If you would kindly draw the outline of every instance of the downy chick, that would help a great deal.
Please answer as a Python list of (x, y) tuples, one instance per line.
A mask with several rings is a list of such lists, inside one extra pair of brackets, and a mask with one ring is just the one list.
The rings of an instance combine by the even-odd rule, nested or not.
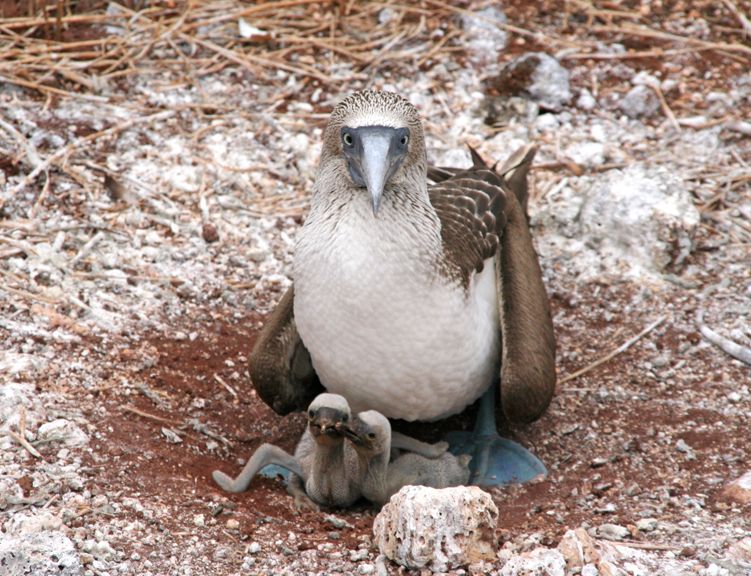
[(292, 472), (287, 487), (288, 492), (294, 496), (297, 509), (305, 506), (317, 509), (316, 504), (335, 506), (349, 506), (360, 497), (361, 472), (359, 457), (352, 447), (345, 444), (343, 435), (340, 431), (342, 425), (348, 423), (351, 415), (347, 400), (340, 395), (324, 393), (316, 397), (307, 409), (308, 425), (296, 448), (294, 456), (273, 444), (263, 444), (255, 452), (235, 479), (216, 469), (212, 475), (217, 484), (227, 492), (240, 492), (246, 489), (256, 474), (266, 465), (276, 464)]
[(391, 496), (407, 485), (421, 485), (436, 488), (441, 488), (466, 484), (470, 478), (469, 462), (471, 458), (468, 454), (457, 456), (445, 451), (438, 457), (431, 458), (419, 453), (411, 452), (403, 453), (390, 463), (392, 436), (390, 423), (386, 417), (374, 410), (357, 413), (350, 426), (343, 427), (344, 433), (351, 442), (353, 447), (368, 464), (362, 483), (362, 495), (370, 501), (380, 506), (387, 502)]

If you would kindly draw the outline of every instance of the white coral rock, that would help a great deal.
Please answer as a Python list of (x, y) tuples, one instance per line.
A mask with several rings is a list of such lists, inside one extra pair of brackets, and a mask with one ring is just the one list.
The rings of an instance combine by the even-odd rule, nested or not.
[(390, 559), (408, 568), (428, 568), (434, 571), (442, 572), (483, 560), (494, 559), (497, 547), (495, 531), (499, 513), (489, 494), (476, 487), (460, 487), (436, 489), (419, 486), (406, 486), (393, 496), (376, 517), (373, 528), (375, 539), (381, 553)]

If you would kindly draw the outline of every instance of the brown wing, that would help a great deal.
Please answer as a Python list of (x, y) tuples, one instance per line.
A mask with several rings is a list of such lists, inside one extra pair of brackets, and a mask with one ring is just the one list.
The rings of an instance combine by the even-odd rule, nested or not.
[[(506, 160), (499, 170), (496, 163), (491, 169), (473, 148), (469, 147), (473, 162), (473, 170), (478, 167), (490, 170), (502, 179), (507, 186), (516, 196), (526, 215), (527, 211), (528, 194), (527, 173), (537, 150), (535, 146), (527, 146), (519, 149)], [(432, 182), (441, 183), (467, 170), (447, 167), (428, 166), (428, 177)]]
[[(428, 175), (436, 183), (428, 192), (443, 225), (442, 233), (446, 254), (455, 268), (460, 270), (466, 284), (473, 271), (481, 270), (485, 258), (495, 256), (501, 333), (501, 404), (507, 419), (516, 422), (529, 422), (539, 417), (549, 404), (555, 389), (556, 376), (555, 363), (556, 346), (548, 300), (537, 255), (534, 248), (526, 216), (527, 190), (527, 175), (536, 151), (536, 147), (528, 146), (514, 153), (504, 164), (499, 173), (489, 168), (476, 153), (472, 151), (474, 166), (467, 170), (430, 167)], [(496, 220), (493, 228), (488, 214)], [(461, 198), (471, 198), (472, 204)]]
[(441, 222), (441, 233), (446, 260), (447, 272), (467, 287), (472, 274), (482, 270), (486, 259), (494, 256), (498, 250), (499, 240), (505, 226), (505, 215), (506, 195), (501, 177), (489, 168), (472, 149), (475, 166), (469, 169), (463, 170), (439, 168), (429, 168), (429, 177), (438, 183), (429, 187), (430, 200)]
[(504, 182), (514, 193), (508, 195), (506, 210), (507, 222), (500, 248), (496, 257), (496, 267), (502, 340), (501, 377), (501, 402), (504, 413), (511, 420), (517, 422), (529, 422), (538, 418), (548, 406), (554, 393), (556, 381), (556, 344), (548, 299), (537, 254), (534, 247), (526, 215), (527, 175), (536, 151), (535, 147), (529, 146), (511, 156), (502, 169)]
[(296, 329), (293, 312), (294, 287), (290, 287), (266, 322), (252, 350), (249, 369), (254, 387), (263, 401), (279, 414), (284, 414), (297, 410), (305, 410), (314, 397), (324, 390), (313, 367), (309, 353), (303, 344)]

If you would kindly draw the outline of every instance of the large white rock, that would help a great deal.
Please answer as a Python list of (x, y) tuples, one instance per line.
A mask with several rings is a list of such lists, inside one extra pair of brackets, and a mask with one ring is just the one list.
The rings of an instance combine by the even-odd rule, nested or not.
[(561, 259), (567, 267), (575, 267), (583, 279), (591, 279), (604, 275), (620, 277), (658, 277), (664, 273), (678, 270), (693, 248), (693, 236), (699, 224), (700, 216), (683, 181), (675, 174), (664, 168), (634, 165), (622, 170), (613, 170), (601, 175), (579, 177), (565, 181), (543, 200), (534, 215), (534, 219), (544, 230), (537, 243), (545, 259)]
[(546, 108), (558, 111), (571, 100), (569, 81), (569, 72), (553, 57), (543, 52), (531, 52), (523, 55), (509, 62), (501, 71), (495, 85), (502, 95), (525, 95)]
[(381, 553), (390, 559), (408, 568), (428, 568), (434, 571), (442, 572), (483, 560), (495, 559), (497, 543), (495, 531), (499, 513), (489, 494), (476, 487), (460, 487), (436, 489), (419, 486), (406, 486), (391, 498), (375, 519), (373, 529), (376, 543)]
[(60, 531), (44, 531), (18, 535), (3, 535), (0, 539), (0, 572), (5, 576), (25, 576), (29, 575), (40, 576), (81, 576), (84, 572), (78, 554), (72, 541)]

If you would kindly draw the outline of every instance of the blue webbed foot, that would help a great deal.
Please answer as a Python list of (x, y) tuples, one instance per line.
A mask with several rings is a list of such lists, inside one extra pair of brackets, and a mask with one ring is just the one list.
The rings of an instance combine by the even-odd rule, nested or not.
[(280, 476), (283, 477), (285, 484), (289, 481), (289, 479), (291, 472), (287, 469), (281, 466), (274, 464), (269, 464), (262, 468), (258, 473), (260, 475), (264, 477), (274, 479)]
[(484, 486), (493, 486), (516, 483), (525, 483), (541, 475), (547, 475), (547, 470), (541, 461), (524, 447), (515, 442), (497, 435), (480, 435), (469, 432), (451, 432), (444, 437), (450, 443), (450, 450), (454, 455), (467, 454), (472, 456), (470, 463), (470, 484)]
[(467, 454), (472, 456), (470, 463), (471, 474), (470, 483), (474, 485), (489, 486), (528, 482), (534, 478), (547, 475), (547, 471), (543, 463), (524, 447), (517, 443), (498, 435), (495, 423), (495, 385), (493, 385), (482, 395), (474, 432), (452, 432), (445, 436), (450, 445), (450, 450), (454, 455)]

